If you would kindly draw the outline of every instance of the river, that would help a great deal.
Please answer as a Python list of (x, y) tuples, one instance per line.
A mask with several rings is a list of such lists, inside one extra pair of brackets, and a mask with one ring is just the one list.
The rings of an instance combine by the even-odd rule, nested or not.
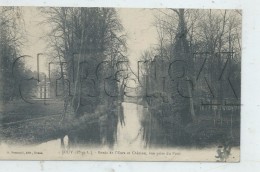
[[(113, 148), (115, 150), (137, 150), (142, 151), (153, 150), (151, 149), (145, 148), (143, 139), (142, 138), (142, 128), (141, 121), (143, 113), (143, 107), (134, 103), (128, 103), (124, 102), (123, 107), (125, 118), (125, 125), (122, 126), (119, 122), (118, 125), (117, 138), (117, 142)], [(177, 161), (217, 161), (216, 157), (217, 153), (216, 154), (217, 147), (212, 147), (200, 149), (194, 148), (188, 148), (190, 149), (176, 147), (176, 148), (159, 149), (162, 151), (179, 152), (181, 155)], [(40, 144), (36, 146), (37, 149), (42, 150), (47, 149), (45, 148), (51, 147), (57, 150), (62, 150), (61, 145), (60, 139), (57, 139)], [(232, 148), (231, 155), (227, 161), (239, 161), (240, 151), (239, 147), (234, 147), (236, 148)], [(112, 149), (104, 146), (102, 147), (98, 146), (94, 148), (91, 146), (93, 149), (98, 149), (107, 150)], [(66, 135), (64, 139), (65, 145), (65, 149), (69, 149), (68, 146), (68, 138)]]

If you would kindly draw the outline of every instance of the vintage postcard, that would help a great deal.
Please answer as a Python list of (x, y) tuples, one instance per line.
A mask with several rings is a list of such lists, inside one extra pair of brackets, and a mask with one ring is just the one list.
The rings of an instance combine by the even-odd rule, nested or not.
[(0, 12), (0, 159), (5, 160), (107, 160), (130, 161), (189, 161), (240, 162), (240, 131), (241, 77), (242, 11), (233, 9), (178, 9), (168, 8), (162, 9), (79, 7), (9, 7), (1, 6)]

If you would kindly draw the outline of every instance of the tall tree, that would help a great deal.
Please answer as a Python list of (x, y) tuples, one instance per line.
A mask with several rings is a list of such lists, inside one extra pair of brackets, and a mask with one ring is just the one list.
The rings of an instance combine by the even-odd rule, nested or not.
[(0, 76), (1, 83), (0, 90), (0, 97), (1, 101), (8, 101), (14, 98), (20, 98), (20, 95), (18, 86), (21, 79), (26, 78), (26, 73), (23, 61), (21, 59), (15, 63), (14, 62), (19, 56), (20, 52), (20, 48), (24, 40), (24, 29), (23, 25), (22, 12), (20, 8), (16, 7), (0, 7), (0, 67), (1, 71)]
[[(93, 113), (112, 114), (115, 112), (105, 113), (104, 106), (107, 108), (116, 102), (122, 94), (120, 92), (120, 87), (124, 82), (122, 72), (117, 72), (123, 68), (120, 62), (127, 59), (125, 55), (126, 47), (125, 37), (123, 33), (123, 28), (117, 15), (117, 11), (112, 8), (71, 8), (62, 7), (58, 8), (42, 8), (41, 10), (45, 15), (46, 19), (44, 23), (48, 24), (51, 28), (48, 37), (50, 44), (50, 53), (53, 58), (53, 61), (60, 63), (63, 94), (65, 113), (69, 103), (73, 107), (75, 116), (78, 117), (88, 113)], [(121, 122), (123, 113), (115, 116), (111, 115), (103, 116), (100, 121), (101, 122), (110, 123), (105, 125), (111, 127), (117, 126), (116, 118), (120, 118)], [(114, 133), (109, 135), (115, 137), (114, 129), (108, 130)], [(66, 63), (66, 69), (61, 67), (64, 62)], [(66, 90), (66, 88), (71, 89), (71, 95), (67, 94), (70, 92)], [(64, 86), (69, 82), (70, 88)], [(113, 142), (112, 138), (109, 142)]]
[[(152, 93), (150, 97), (155, 103), (149, 107), (154, 108), (158, 110), (163, 109), (164, 117), (158, 117), (158, 120), (163, 120), (162, 124), (163, 128), (170, 128), (168, 138), (173, 137), (172, 141), (178, 139), (178, 136), (174, 134), (173, 130), (177, 131), (179, 127), (184, 129), (197, 123), (200, 115), (205, 113), (200, 110), (201, 100), (204, 99), (210, 103), (218, 103), (223, 104), (226, 98), (234, 98), (239, 99), (240, 88), (235, 86), (241, 85), (236, 83), (240, 83), (240, 77), (239, 73), (241, 53), (240, 43), (241, 33), (241, 15), (237, 15), (237, 12), (233, 10), (201, 10), (179, 9), (156, 9), (155, 21), (155, 25), (158, 35), (158, 45), (152, 48), (141, 57), (151, 62), (144, 70), (144, 74), (148, 75), (147, 79), (155, 82), (147, 81)], [(168, 102), (160, 103), (154, 99), (167, 98)], [(178, 116), (181, 118), (181, 125), (176, 124)], [(214, 111), (208, 112), (214, 114), (217, 110), (213, 110), (213, 106), (209, 107)], [(160, 116), (158, 112), (153, 112), (154, 116)], [(216, 113), (222, 116), (223, 112), (219, 111)], [(172, 65), (165, 67), (162, 63)], [(159, 93), (161, 96), (157, 96), (159, 91), (166, 94)], [(165, 68), (169, 69), (168, 75)], [(167, 122), (172, 124), (167, 127)], [(167, 106), (171, 107), (166, 110)], [(143, 78), (144, 81), (148, 80)]]

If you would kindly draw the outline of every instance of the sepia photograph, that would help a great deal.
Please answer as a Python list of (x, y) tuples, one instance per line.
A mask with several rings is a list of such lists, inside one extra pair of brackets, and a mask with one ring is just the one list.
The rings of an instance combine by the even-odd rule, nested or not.
[(177, 8), (119, 8), (97, 7), (48, 7), (0, 6), (0, 160), (96, 160), (131, 161), (163, 161), (240, 162), (241, 86), (242, 32), (242, 9), (199, 9)]

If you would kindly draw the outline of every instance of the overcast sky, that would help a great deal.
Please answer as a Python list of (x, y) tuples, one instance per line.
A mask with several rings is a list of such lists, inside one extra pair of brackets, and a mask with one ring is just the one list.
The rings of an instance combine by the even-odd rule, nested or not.
[[(150, 47), (150, 46), (155, 44), (156, 40), (156, 31), (152, 24), (154, 20), (153, 11), (149, 9), (118, 9), (118, 14), (127, 34), (127, 38), (128, 52), (130, 64), (135, 70), (137, 65), (138, 58), (140, 58), (142, 52)], [(29, 58), (25, 61), (27, 66), (33, 70), (37, 69), (36, 63), (36, 59), (37, 53), (44, 53), (46, 50), (46, 43), (44, 39), (40, 39), (48, 29), (42, 25), (38, 24), (44, 19), (39, 12), (35, 7), (23, 7), (24, 15), (25, 27), (27, 31), (27, 38), (28, 42), (26, 44), (22, 49), (22, 54), (30, 55), (34, 58), (29, 59)], [(47, 70), (46, 61), (42, 55), (40, 65), (40, 72), (46, 72)]]

